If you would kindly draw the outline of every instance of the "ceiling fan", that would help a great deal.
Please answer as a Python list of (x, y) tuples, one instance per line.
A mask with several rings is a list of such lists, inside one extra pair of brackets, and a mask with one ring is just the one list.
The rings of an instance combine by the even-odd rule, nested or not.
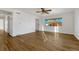
[(46, 10), (45, 8), (41, 8), (41, 11), (36, 11), (36, 13), (42, 13), (49, 14), (49, 11), (53, 11), (50, 9)]

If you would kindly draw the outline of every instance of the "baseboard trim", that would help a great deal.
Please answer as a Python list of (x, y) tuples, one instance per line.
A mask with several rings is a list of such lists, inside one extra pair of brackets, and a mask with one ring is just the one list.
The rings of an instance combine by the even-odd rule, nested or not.
[(79, 36), (76, 34), (73, 35), (79, 40)]
[(34, 32), (30, 32), (28, 33), (24, 33), (13, 35), (11, 36), (14, 37), (15, 37), (27, 34), (33, 33)]
[[(74, 35), (74, 33), (70, 33), (62, 32), (58, 32), (56, 33), (60, 33), (67, 34)], [(47, 32), (53, 32), (51, 31), (44, 31)], [(40, 29), (39, 31), (41, 31)]]

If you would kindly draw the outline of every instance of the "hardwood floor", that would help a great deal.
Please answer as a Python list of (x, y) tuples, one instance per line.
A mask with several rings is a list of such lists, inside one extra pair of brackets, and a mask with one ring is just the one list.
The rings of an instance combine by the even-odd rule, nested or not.
[(14, 37), (14, 38), (8, 35), (6, 34), (8, 33), (5, 33), (1, 35), (0, 36), (0, 50), (3, 51), (75, 51), (79, 50), (79, 41), (72, 35), (65, 34), (59, 33), (45, 32), (33, 32), (35, 33), (31, 33), (19, 36)]

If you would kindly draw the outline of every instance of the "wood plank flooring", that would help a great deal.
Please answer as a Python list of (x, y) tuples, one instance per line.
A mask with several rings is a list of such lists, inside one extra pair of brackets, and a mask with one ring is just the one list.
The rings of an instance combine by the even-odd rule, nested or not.
[(27, 34), (14, 37), (14, 38), (8, 35), (6, 34), (8, 33), (4, 33), (3, 35), (0, 35), (0, 50), (3, 51), (78, 51), (79, 49), (79, 41), (72, 35), (65, 34), (59, 33), (45, 32), (35, 32)]

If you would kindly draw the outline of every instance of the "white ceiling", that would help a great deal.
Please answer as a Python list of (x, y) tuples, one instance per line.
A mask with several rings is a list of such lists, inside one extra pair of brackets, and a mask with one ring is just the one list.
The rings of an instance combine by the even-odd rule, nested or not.
[[(15, 10), (22, 11), (22, 12), (32, 14), (38, 16), (47, 16), (60, 14), (70, 12), (74, 10), (74, 8), (45, 8), (47, 9), (51, 9), (52, 11), (48, 14), (46, 14), (36, 13), (36, 11), (40, 11), (42, 9), (38, 8), (15, 8)], [(13, 9), (14, 9), (14, 8), (13, 7)]]

